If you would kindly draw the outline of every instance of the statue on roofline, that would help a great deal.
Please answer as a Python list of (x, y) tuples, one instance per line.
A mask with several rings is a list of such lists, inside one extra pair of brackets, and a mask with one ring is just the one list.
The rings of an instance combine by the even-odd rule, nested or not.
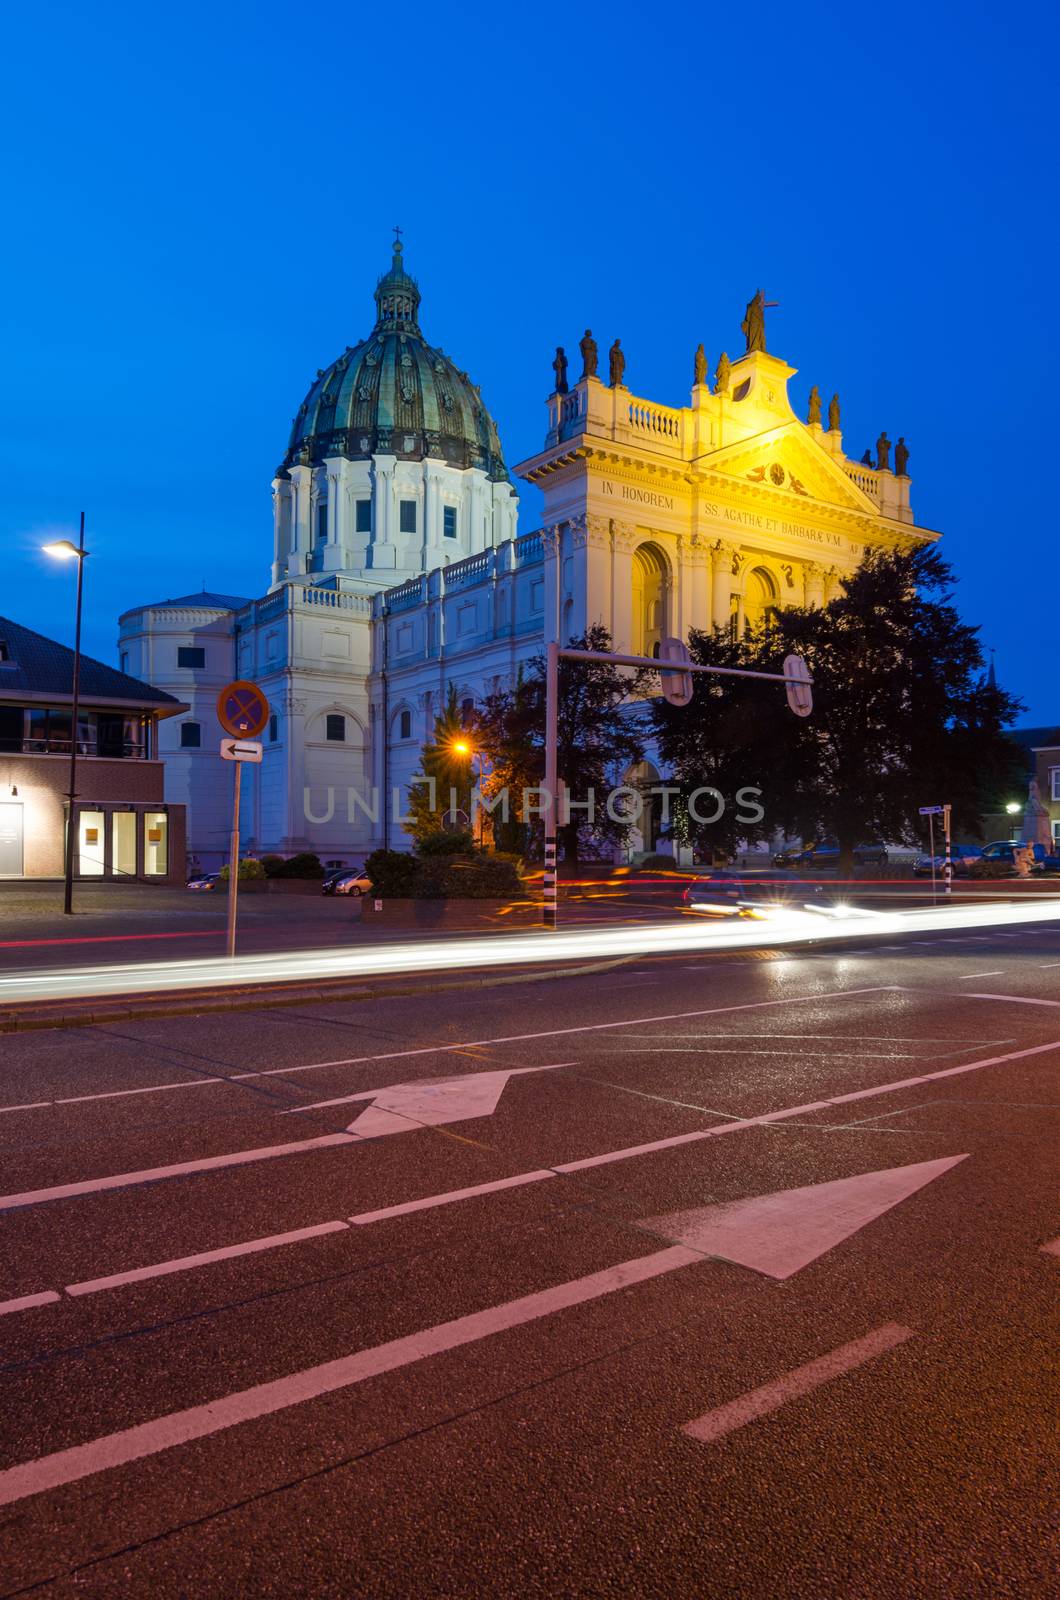
[(828, 412), (828, 425), (829, 431), (840, 431), (840, 405), (838, 393), (834, 393), (829, 403)]
[(731, 365), (727, 353), (723, 351), (720, 357), (716, 371), (714, 391), (715, 395), (724, 396), (728, 395), (731, 375)]
[(612, 387), (622, 386), (625, 368), (625, 356), (620, 347), (620, 340), (616, 338), (609, 352), (609, 380)]
[(879, 437), (876, 444), (877, 456), (877, 470), (885, 471), (889, 470), (889, 454), (891, 442), (884, 430)]
[(694, 385), (700, 385), (707, 382), (707, 362), (702, 342), (697, 346), (694, 357)]
[(822, 410), (821, 398), (818, 387), (814, 384), (811, 388), (809, 396), (807, 422), (809, 426), (821, 426)]
[(587, 328), (579, 346), (583, 364), (582, 379), (597, 376), (598, 360), (598, 349), (597, 344), (592, 335), (591, 330)]
[(895, 447), (895, 475), (901, 477), (908, 477), (908, 470), (909, 450), (905, 443), (904, 436), (900, 436)]
[(556, 350), (553, 366), (555, 377), (555, 387), (554, 392), (561, 395), (568, 393), (568, 363), (564, 348), (560, 345)]

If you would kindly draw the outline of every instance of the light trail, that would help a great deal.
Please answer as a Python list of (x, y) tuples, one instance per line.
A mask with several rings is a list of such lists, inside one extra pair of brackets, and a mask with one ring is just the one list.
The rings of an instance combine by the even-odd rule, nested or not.
[(794, 946), (821, 941), (861, 941), (867, 936), (1022, 927), (1060, 919), (1060, 899), (1046, 901), (880, 912), (857, 911), (856, 915), (835, 918), (793, 910), (758, 919), (681, 920), (610, 927), (452, 938), (356, 949), (348, 947), (242, 956), (21, 972), (0, 977), (0, 1007), (42, 1002), (310, 982), (371, 979), (411, 973), (477, 972), (527, 965), (560, 965), (582, 961), (663, 954)]

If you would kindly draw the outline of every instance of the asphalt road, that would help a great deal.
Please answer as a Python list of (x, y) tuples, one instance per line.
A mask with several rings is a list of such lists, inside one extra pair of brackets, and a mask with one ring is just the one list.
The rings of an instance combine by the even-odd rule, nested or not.
[(1057, 1308), (1060, 1285), (1060, 922), (1005, 932), (920, 937), (873, 947), (632, 960), (610, 972), (360, 1003), (141, 1021), (0, 1038), (3, 1237), (0, 1289), (0, 1567), (6, 1596), (449, 1596), (1020, 1597), (1058, 1594)]

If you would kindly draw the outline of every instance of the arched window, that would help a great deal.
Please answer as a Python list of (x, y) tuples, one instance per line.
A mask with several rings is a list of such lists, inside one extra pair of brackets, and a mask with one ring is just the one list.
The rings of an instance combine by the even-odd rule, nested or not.
[(777, 604), (777, 588), (771, 575), (765, 568), (756, 568), (749, 573), (746, 580), (744, 613), (747, 628), (770, 626)]
[(399, 738), (403, 739), (407, 739), (411, 737), (412, 728), (411, 723), (412, 722), (410, 710), (405, 709), (400, 712), (399, 723)]
[(657, 656), (661, 640), (668, 632), (668, 570), (662, 553), (652, 544), (643, 544), (634, 553), (632, 570), (633, 628), (632, 650), (634, 654)]

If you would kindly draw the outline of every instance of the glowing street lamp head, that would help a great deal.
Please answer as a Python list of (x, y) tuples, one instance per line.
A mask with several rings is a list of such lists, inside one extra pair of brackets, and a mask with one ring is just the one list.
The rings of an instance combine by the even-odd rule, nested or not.
[(1018, 813), (1022, 808), (1019, 802), (1008, 802), (1005, 807), (1006, 813), (1013, 815)]
[(52, 541), (41, 546), (42, 550), (57, 559), (66, 560), (79, 558), (81, 553), (77, 546), (67, 539)]
[(453, 753), (462, 756), (469, 756), (472, 752), (472, 748), (469, 742), (463, 739), (457, 739), (452, 742), (451, 749)]

